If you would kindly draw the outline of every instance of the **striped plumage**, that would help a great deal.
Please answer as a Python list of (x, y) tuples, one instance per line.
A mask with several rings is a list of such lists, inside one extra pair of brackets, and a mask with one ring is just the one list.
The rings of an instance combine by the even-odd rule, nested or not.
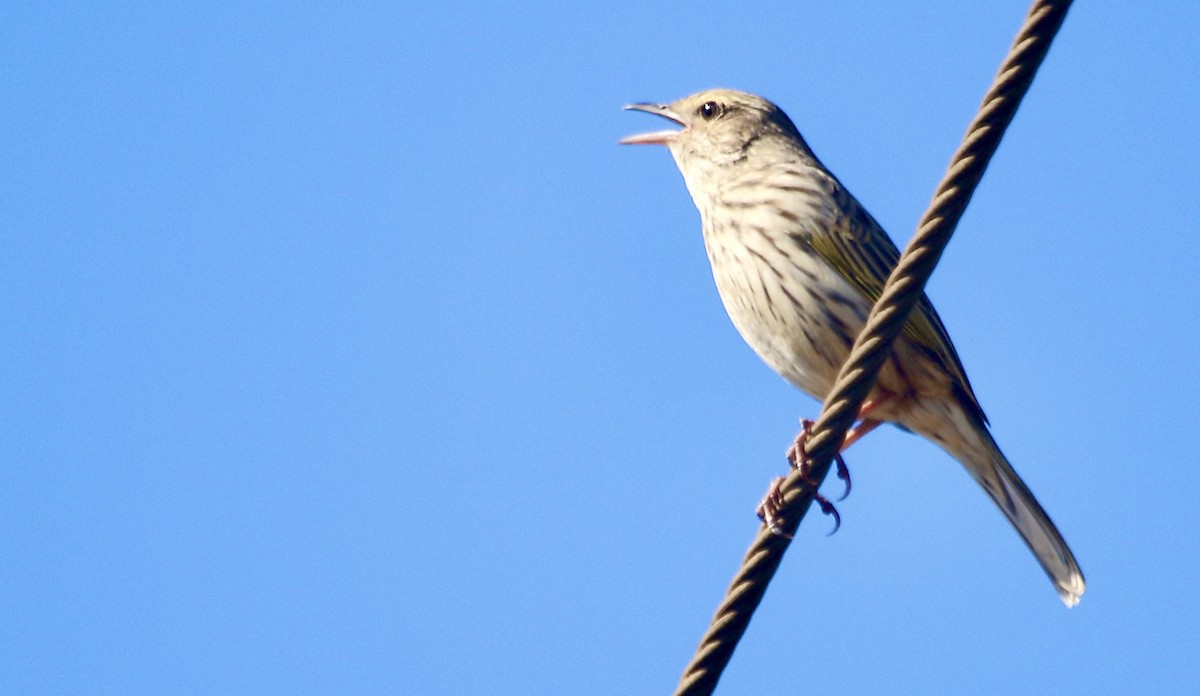
[[(797, 387), (821, 400), (830, 391), (839, 369), (900, 253), (879, 225), (816, 158), (788, 117), (778, 107), (759, 97), (730, 90), (710, 90), (667, 105), (640, 104), (629, 107), (667, 117), (684, 128), (625, 138), (628, 144), (664, 144), (670, 149), (701, 216), (705, 245), (722, 302), (739, 333), (768, 365)], [(931, 440), (958, 459), (1004, 513), (1034, 553), (1068, 607), (1077, 603), (1085, 588), (1083, 576), (1064, 539), (992, 439), (985, 418), (943, 324), (928, 299), (923, 297), (896, 343), (870, 398), (880, 404), (870, 418), (894, 422)]]

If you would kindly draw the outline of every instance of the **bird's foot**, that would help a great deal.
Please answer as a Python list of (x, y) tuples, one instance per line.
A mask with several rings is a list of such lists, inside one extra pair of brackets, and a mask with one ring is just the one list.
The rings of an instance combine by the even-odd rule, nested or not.
[[(830, 534), (836, 533), (841, 523), (840, 515), (834, 505), (817, 490), (817, 485), (809, 477), (809, 461), (805, 447), (808, 438), (811, 434), (814, 422), (808, 419), (801, 419), (802, 429), (785, 454), (791, 466), (798, 470), (812, 492), (813, 501), (817, 503), (823, 513), (834, 517), (835, 526)], [(784, 504), (782, 488), (785, 477), (778, 477), (771, 482), (766, 493), (756, 509), (757, 515), (773, 534), (790, 538), (792, 536), (783, 531), (781, 518), (779, 514)], [(835, 458), (837, 477), (845, 482), (845, 492), (840, 500), (844, 500), (849, 493), (851, 485), (849, 471), (839, 453)]]
[(784, 500), (781, 487), (786, 477), (776, 477), (770, 484), (764, 496), (756, 508), (756, 514), (774, 535), (791, 539), (792, 535), (783, 531), (779, 514), (784, 504)]
[[(807, 481), (808, 477), (809, 460), (806, 451), (806, 443), (812, 432), (815, 422), (806, 418), (800, 420), (801, 430), (785, 454), (792, 467), (800, 470)], [(834, 455), (835, 472), (838, 478), (843, 481), (845, 486), (843, 494), (838, 498), (838, 502), (845, 500), (851, 492), (852, 483), (849, 471), (840, 452)], [(847, 445), (843, 445), (843, 451)]]
[[(774, 535), (791, 539), (792, 535), (784, 531), (780, 514), (785, 502), (782, 490), (785, 477), (774, 478), (756, 509), (756, 514)], [(823, 513), (834, 518), (835, 526), (829, 535), (836, 533), (840, 527), (841, 519), (836, 507), (826, 498), (814, 489), (811, 483), (806, 481), (812, 491), (813, 500), (820, 508)]]

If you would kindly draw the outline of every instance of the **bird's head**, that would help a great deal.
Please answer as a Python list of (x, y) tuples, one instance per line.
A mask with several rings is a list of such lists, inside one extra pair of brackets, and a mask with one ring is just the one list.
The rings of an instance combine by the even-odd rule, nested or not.
[(626, 106), (626, 110), (636, 110), (661, 116), (682, 126), (682, 130), (664, 130), (634, 135), (621, 140), (621, 144), (658, 144), (667, 146), (686, 176), (693, 167), (705, 169), (715, 166), (725, 168), (765, 156), (795, 154), (797, 143), (802, 151), (808, 150), (795, 126), (784, 112), (768, 100), (748, 93), (724, 89), (715, 89), (697, 93), (669, 104), (638, 103)]

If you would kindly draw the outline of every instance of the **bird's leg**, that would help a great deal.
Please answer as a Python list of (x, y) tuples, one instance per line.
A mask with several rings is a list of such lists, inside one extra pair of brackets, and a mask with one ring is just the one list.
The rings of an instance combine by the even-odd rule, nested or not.
[(861, 407), (857, 416), (858, 423), (847, 432), (838, 453), (835, 457), (837, 476), (845, 482), (845, 491), (839, 501), (843, 500), (849, 495), (851, 488), (851, 482), (848, 469), (839, 454), (882, 424), (881, 420), (870, 418), (870, 414), (892, 398), (888, 393), (877, 398), (868, 400)]
[(876, 398), (867, 400), (861, 407), (857, 416), (858, 424), (850, 429), (845, 436), (840, 451), (843, 452), (855, 443), (882, 424), (881, 420), (870, 418), (870, 414), (892, 399), (891, 395), (886, 393)]
[(843, 441), (840, 451), (844, 451), (882, 424), (882, 420), (864, 419), (848, 431)]

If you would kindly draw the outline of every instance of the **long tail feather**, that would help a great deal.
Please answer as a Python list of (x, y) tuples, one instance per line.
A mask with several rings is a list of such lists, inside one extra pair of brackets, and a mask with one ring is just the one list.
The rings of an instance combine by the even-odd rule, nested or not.
[(979, 444), (968, 451), (954, 453), (1002, 511), (1027, 544), (1055, 586), (1062, 601), (1070, 608), (1077, 604), (1085, 590), (1085, 581), (1081, 570), (1073, 554), (1057, 528), (1031, 492), (1007, 460), (985, 428), (981, 426), (976, 430), (979, 434)]

